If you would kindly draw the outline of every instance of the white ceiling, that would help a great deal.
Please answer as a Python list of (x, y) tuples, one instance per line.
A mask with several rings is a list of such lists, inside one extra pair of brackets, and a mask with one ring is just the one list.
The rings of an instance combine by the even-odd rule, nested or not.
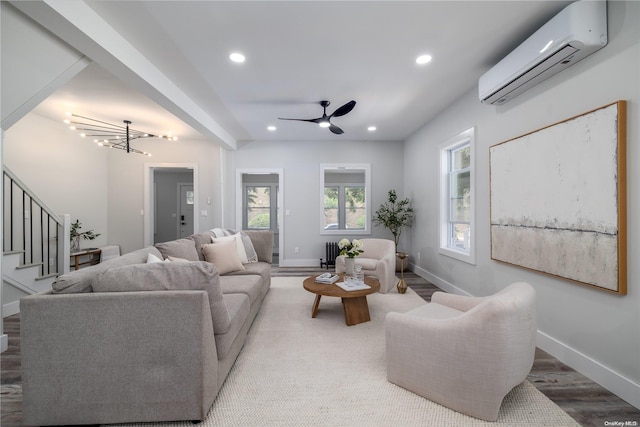
[[(368, 140), (402, 141), (462, 95), (475, 87), (480, 76), (571, 1), (156, 1), (85, 1), (90, 7), (238, 142), (270, 140), (298, 141), (319, 140), (363, 141)], [(132, 87), (117, 80), (97, 58), (98, 64), (92, 64), (37, 108), (41, 114), (60, 117), (72, 107), (75, 112), (104, 120), (131, 120), (136, 128), (153, 133), (173, 132), (181, 137), (202, 137), (199, 133)], [(352, 99), (358, 101), (353, 111), (332, 121), (346, 132), (337, 136), (311, 123), (280, 121), (277, 117), (316, 118), (322, 115), (319, 100), (331, 100), (328, 113)], [(240, 51), (248, 57), (244, 64), (233, 63), (227, 58), (232, 51)], [(422, 66), (415, 64), (415, 58), (424, 52), (433, 56), (432, 62)], [(267, 131), (267, 125), (277, 125), (277, 132)], [(371, 124), (378, 128), (374, 133), (366, 130)]]

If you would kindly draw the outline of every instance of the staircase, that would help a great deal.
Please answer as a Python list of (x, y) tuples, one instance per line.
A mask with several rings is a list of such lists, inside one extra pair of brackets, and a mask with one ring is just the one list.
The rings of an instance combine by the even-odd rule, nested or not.
[(57, 276), (69, 271), (70, 231), (70, 215), (60, 217), (55, 214), (9, 170), (5, 167), (3, 173), (3, 223), (2, 288), (2, 318), (19, 313), (19, 301), (21, 297), (50, 289)]

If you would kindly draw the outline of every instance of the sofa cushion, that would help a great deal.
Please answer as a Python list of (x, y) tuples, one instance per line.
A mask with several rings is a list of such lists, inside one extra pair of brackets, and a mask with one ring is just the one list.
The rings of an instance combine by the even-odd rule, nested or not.
[(162, 257), (161, 253), (153, 246), (149, 246), (123, 255), (119, 257), (103, 262), (94, 266), (88, 267), (59, 276), (56, 281), (52, 284), (52, 293), (77, 293), (92, 292), (92, 284), (98, 273), (107, 269), (124, 265), (145, 263), (149, 254), (152, 254), (158, 257)]
[(203, 245), (202, 250), (206, 261), (212, 263), (218, 270), (220, 274), (224, 274), (243, 269), (244, 268), (237, 252), (237, 248), (235, 240), (229, 240), (218, 243), (214, 243)]
[(261, 301), (268, 290), (261, 277), (257, 275), (227, 275), (225, 276), (220, 276), (220, 281), (221, 289), (224, 295), (238, 293), (247, 295), (250, 300), (251, 306)]
[(155, 246), (160, 252), (165, 259), (169, 256), (186, 259), (190, 261), (200, 261), (194, 240), (186, 238), (154, 244)]
[(194, 234), (186, 238), (194, 241), (196, 250), (198, 254), (200, 261), (205, 261), (204, 255), (201, 250), (202, 245), (212, 243), (212, 238), (216, 236), (210, 231)]
[(273, 253), (274, 233), (268, 230), (245, 230), (244, 232), (250, 239), (257, 255), (257, 260), (271, 264), (272, 262)]
[(215, 333), (215, 339), (218, 360), (222, 360), (228, 355), (233, 343), (242, 329), (243, 325), (247, 322), (250, 311), (250, 304), (249, 297), (244, 294), (231, 294), (229, 295), (223, 295), (223, 297), (228, 309), (230, 318), (230, 326), (225, 333)]
[(208, 294), (214, 333), (225, 333), (230, 327), (230, 316), (224, 301), (219, 281), (219, 275), (214, 266), (206, 262), (197, 261), (195, 262), (167, 262), (144, 264), (137, 264), (112, 268), (99, 274), (93, 286), (94, 292), (121, 292), (144, 291), (181, 290), (205, 290)]
[(232, 272), (224, 276), (258, 275), (262, 276), (261, 277), (265, 287), (269, 288), (271, 284), (271, 265), (264, 262), (253, 263), (245, 264), (243, 270)]

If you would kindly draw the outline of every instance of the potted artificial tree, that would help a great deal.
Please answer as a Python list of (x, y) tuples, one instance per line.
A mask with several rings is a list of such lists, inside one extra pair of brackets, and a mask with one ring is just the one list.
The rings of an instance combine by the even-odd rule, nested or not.
[[(372, 219), (375, 225), (381, 225), (390, 230), (394, 237), (396, 253), (398, 254), (398, 245), (400, 236), (403, 228), (412, 224), (413, 216), (413, 211), (408, 198), (399, 200), (394, 189), (388, 191), (388, 199), (385, 203), (381, 204), (379, 208), (375, 213)], [(408, 258), (405, 254), (397, 265), (396, 270), (400, 270), (400, 264), (404, 268), (404, 263), (408, 263)]]

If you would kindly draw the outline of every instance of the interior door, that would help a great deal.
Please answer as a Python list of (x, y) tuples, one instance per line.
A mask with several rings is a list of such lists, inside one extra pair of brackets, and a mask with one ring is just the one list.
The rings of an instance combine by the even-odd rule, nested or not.
[(179, 201), (178, 214), (178, 238), (188, 237), (194, 233), (193, 217), (194, 209), (194, 194), (193, 185), (191, 184), (180, 183), (178, 186)]

